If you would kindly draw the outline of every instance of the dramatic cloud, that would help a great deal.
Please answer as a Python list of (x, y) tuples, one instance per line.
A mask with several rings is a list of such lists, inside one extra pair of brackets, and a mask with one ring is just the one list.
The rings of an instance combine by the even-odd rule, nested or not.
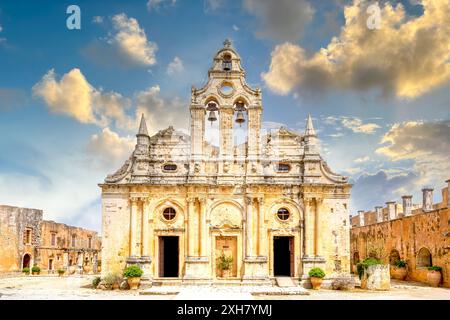
[(167, 74), (172, 75), (182, 72), (184, 70), (184, 66), (182, 60), (178, 57), (176, 56), (172, 62), (170, 62), (167, 68)]
[(291, 0), (280, 0), (276, 1), (268, 0), (244, 0), (243, 3), (244, 8), (251, 14), (257, 16), (259, 25), (255, 35), (261, 37), (270, 38), (279, 41), (297, 41), (302, 35), (305, 25), (312, 20), (314, 13), (314, 9), (308, 1), (302, 0), (293, 1)]
[(130, 155), (136, 142), (134, 137), (120, 137), (117, 133), (112, 131), (108, 128), (104, 128), (100, 134), (94, 134), (91, 138), (87, 146), (87, 154), (97, 161), (99, 166), (108, 168), (110, 171), (118, 169)]
[(436, 184), (448, 179), (450, 175), (450, 120), (435, 122), (407, 122), (393, 125), (391, 129), (383, 136), (382, 143), (387, 144), (376, 150), (377, 153), (384, 155), (394, 161), (410, 160), (414, 161), (414, 169), (422, 178), (424, 183)]
[(143, 66), (151, 66), (156, 64), (156, 52), (158, 48), (156, 43), (149, 41), (144, 29), (140, 27), (138, 21), (134, 18), (128, 18), (126, 14), (122, 13), (112, 17), (114, 32), (110, 34), (105, 38), (96, 41), (87, 46), (84, 50), (84, 54), (101, 64), (106, 65), (116, 65), (118, 61), (122, 67)]
[(386, 97), (392, 94), (402, 98), (414, 98), (449, 82), (450, 78), (449, 50), (450, 26), (448, 19), (450, 15), (450, 2), (446, 0), (423, 0), (423, 16), (411, 17), (406, 14), (402, 3), (394, 6), (387, 1), (381, 9), (381, 28), (372, 30), (367, 27), (368, 15), (365, 11), (371, 2), (364, 0), (354, 0), (352, 4), (344, 7), (345, 23), (339, 36), (332, 39), (328, 46), (311, 55), (307, 54), (304, 48), (289, 42), (276, 46), (273, 51), (269, 72), (261, 74), (268, 87), (279, 94), (295, 93), (299, 94), (305, 91), (320, 92), (327, 89), (348, 90), (362, 90), (379, 89)]
[(55, 72), (52, 68), (32, 89), (35, 96), (42, 98), (52, 112), (63, 114), (73, 117), (82, 123), (91, 123), (99, 125), (107, 125), (110, 120), (114, 120), (122, 123), (126, 121), (126, 116), (124, 110), (130, 104), (129, 100), (114, 92), (103, 92), (94, 88), (87, 80), (79, 69), (75, 68), (63, 75), (59, 82), (56, 78)]
[(149, 11), (156, 10), (160, 9), (162, 6), (169, 5), (173, 6), (176, 4), (176, 0), (148, 0), (147, 4), (147, 8)]
[(362, 163), (367, 162), (371, 159), (370, 158), (369, 156), (363, 156), (365, 157), (361, 157), (354, 160), (355, 163)]
[(137, 93), (135, 97), (136, 105), (136, 115), (135, 124), (139, 121), (141, 114), (144, 114), (147, 120), (148, 129), (150, 134), (154, 133), (159, 130), (167, 128), (169, 125), (179, 130), (187, 130), (189, 122), (188, 108), (186, 102), (178, 97), (170, 98), (165, 98), (160, 95), (160, 88), (157, 84), (156, 86), (150, 87), (146, 90)]

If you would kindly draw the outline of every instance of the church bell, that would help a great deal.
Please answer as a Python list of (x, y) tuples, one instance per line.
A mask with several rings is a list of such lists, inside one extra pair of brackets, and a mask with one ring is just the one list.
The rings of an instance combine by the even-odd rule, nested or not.
[(217, 121), (217, 117), (216, 116), (215, 111), (210, 111), (208, 117), (208, 121), (210, 121), (211, 123), (212, 126), (212, 122), (216, 121)]
[(237, 114), (235, 122), (239, 124), (241, 126), (243, 122), (244, 124), (245, 120), (245, 119), (242, 111), (238, 111)]

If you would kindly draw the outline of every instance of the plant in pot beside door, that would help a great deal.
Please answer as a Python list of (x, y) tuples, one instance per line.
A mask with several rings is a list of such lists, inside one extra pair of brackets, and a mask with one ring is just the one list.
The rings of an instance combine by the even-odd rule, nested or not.
[(395, 263), (395, 264), (392, 269), (392, 278), (400, 280), (404, 280), (406, 278), (407, 274), (407, 265), (406, 261), (402, 260), (397, 260)]
[(132, 265), (126, 268), (125, 269), (123, 275), (127, 280), (128, 284), (130, 287), (130, 289), (138, 289), (140, 282), (141, 277), (143, 273), (143, 271), (139, 266), (135, 265)]
[(221, 271), (221, 277), (224, 278), (230, 278), (233, 260), (234, 259), (230, 256), (225, 256), (225, 254), (222, 254), (222, 255), (218, 257), (218, 262), (217, 262), (219, 270)]
[(33, 275), (39, 275), (40, 271), (40, 267), (39, 267), (36, 265), (34, 265), (31, 270)]
[(427, 283), (434, 287), (438, 287), (441, 281), (442, 276), (441, 273), (442, 268), (438, 266), (430, 266), (432, 267), (428, 267), (427, 278)]
[(324, 276), (325, 278), (325, 274), (324, 272), (321, 268), (315, 267), (316, 268), (312, 268), (309, 272), (310, 279), (313, 289), (316, 290), (320, 289)]

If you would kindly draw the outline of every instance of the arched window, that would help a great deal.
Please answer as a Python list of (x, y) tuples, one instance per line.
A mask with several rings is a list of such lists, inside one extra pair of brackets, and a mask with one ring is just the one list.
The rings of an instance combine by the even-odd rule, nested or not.
[(169, 208), (164, 209), (163, 214), (164, 219), (168, 220), (169, 221), (174, 219), (176, 215), (176, 212), (174, 208), (170, 207), (167, 207)]
[(277, 212), (277, 216), (279, 219), (284, 221), (289, 219), (290, 215), (289, 211), (285, 208), (280, 208)]
[(391, 265), (395, 265), (396, 263), (396, 262), (400, 260), (400, 256), (399, 252), (395, 249), (393, 249), (390, 254), (389, 257), (390, 266)]
[(222, 67), (224, 71), (231, 71), (232, 69), (232, 59), (231, 55), (227, 53), (223, 56)]
[(417, 259), (416, 263), (417, 267), (421, 268), (428, 267), (432, 266), (432, 257), (430, 251), (426, 248), (421, 248), (418, 253), (417, 255)]

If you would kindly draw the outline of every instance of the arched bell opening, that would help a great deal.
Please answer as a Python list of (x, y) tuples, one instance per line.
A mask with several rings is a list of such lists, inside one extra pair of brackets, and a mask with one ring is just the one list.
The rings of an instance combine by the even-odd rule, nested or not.
[(220, 120), (219, 105), (216, 100), (211, 100), (206, 103), (205, 109), (205, 141), (209, 143), (210, 145), (215, 146), (219, 146), (220, 132)]
[(248, 106), (247, 102), (243, 99), (237, 99), (233, 107), (234, 112), (233, 117), (233, 137), (234, 147), (242, 146), (247, 141), (248, 133)]

